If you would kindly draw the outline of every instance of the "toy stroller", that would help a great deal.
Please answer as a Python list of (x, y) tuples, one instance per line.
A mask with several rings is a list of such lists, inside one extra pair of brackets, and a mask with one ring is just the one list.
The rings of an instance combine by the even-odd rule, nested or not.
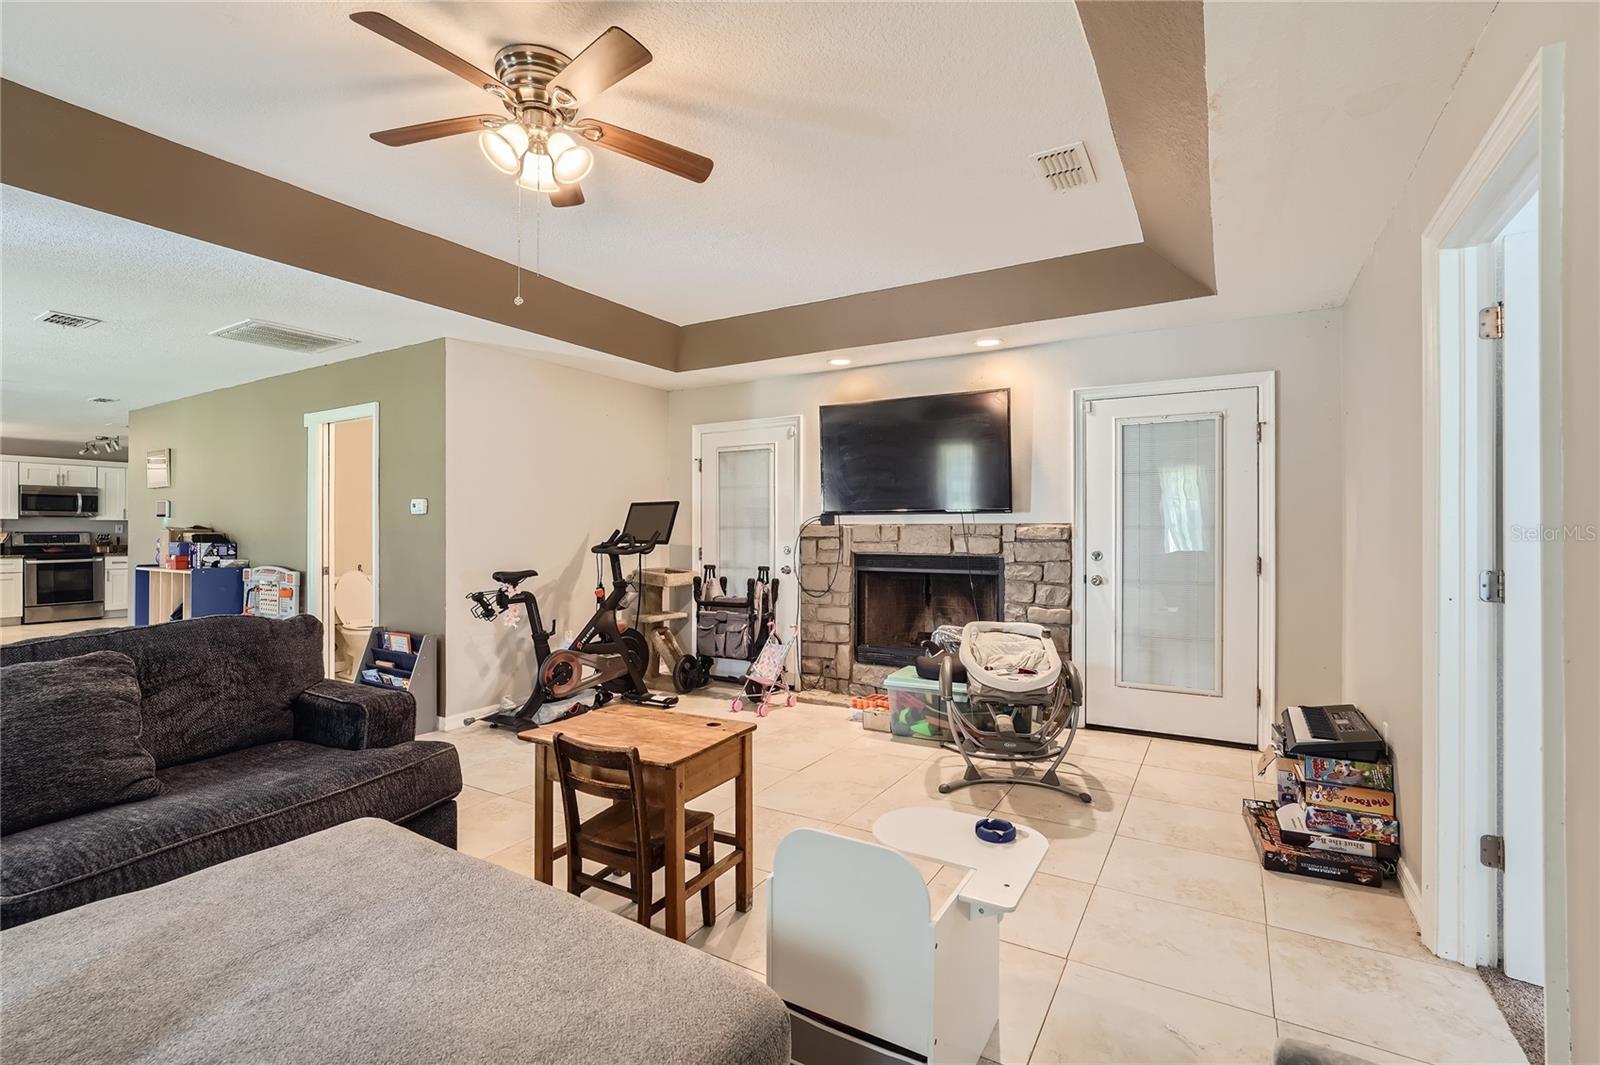
[[(775, 703), (791, 707), (796, 706), (796, 696), (785, 687), (783, 679), (787, 645), (776, 636), (776, 624), (769, 620), (767, 637), (745, 677), (743, 695), (733, 698), (730, 709), (734, 712), (742, 711), (748, 702), (759, 717), (765, 717)], [(796, 634), (796, 627), (791, 626), (791, 641)]]

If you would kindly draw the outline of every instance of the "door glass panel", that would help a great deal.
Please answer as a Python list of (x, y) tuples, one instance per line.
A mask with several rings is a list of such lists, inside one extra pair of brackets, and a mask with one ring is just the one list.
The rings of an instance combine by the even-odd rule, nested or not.
[(741, 594), (745, 581), (757, 576), (757, 567), (773, 565), (773, 449), (769, 447), (718, 450), (718, 498), (717, 519), (718, 573), (727, 580), (730, 593)]
[(1119, 423), (1117, 442), (1118, 520), (1117, 613), (1117, 681), (1120, 685), (1220, 695), (1220, 602), (1221, 556), (1217, 526), (1220, 497), (1220, 416), (1208, 415), (1195, 418)]

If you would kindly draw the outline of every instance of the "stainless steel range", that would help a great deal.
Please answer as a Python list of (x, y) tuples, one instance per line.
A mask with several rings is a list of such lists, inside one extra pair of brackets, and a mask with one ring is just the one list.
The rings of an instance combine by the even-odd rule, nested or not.
[(104, 614), (105, 559), (96, 552), (91, 532), (55, 533), (24, 533), (13, 534), (6, 553), (23, 557), (23, 623), (102, 618)]

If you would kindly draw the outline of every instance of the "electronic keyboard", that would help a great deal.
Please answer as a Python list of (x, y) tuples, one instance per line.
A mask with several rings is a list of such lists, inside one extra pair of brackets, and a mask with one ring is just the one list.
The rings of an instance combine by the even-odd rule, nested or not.
[(1355, 706), (1347, 704), (1322, 706), (1291, 706), (1284, 709), (1280, 717), (1283, 753), (1288, 756), (1321, 755), (1341, 756), (1355, 760), (1378, 761), (1386, 754), (1386, 745), (1381, 735)]

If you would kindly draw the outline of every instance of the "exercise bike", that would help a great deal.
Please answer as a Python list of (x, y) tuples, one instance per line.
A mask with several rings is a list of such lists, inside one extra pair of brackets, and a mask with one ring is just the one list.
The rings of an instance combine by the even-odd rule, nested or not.
[(639, 705), (670, 709), (678, 698), (650, 693), (643, 674), (649, 659), (649, 644), (643, 633), (619, 619), (617, 612), (630, 587), (620, 563), (624, 556), (644, 557), (670, 538), (678, 506), (678, 501), (631, 503), (624, 527), (590, 548), (592, 554), (610, 559), (611, 589), (596, 585), (597, 609), (568, 647), (551, 651), (550, 640), (557, 628), (545, 629), (536, 596), (519, 585), (539, 574), (531, 569), (493, 572), (497, 589), (468, 593), (475, 618), (490, 621), (520, 605), (526, 610), (536, 657), (533, 691), (522, 706), (466, 720), (520, 730), (538, 727), (541, 707), (594, 691), (593, 707), (604, 706), (614, 695)]

